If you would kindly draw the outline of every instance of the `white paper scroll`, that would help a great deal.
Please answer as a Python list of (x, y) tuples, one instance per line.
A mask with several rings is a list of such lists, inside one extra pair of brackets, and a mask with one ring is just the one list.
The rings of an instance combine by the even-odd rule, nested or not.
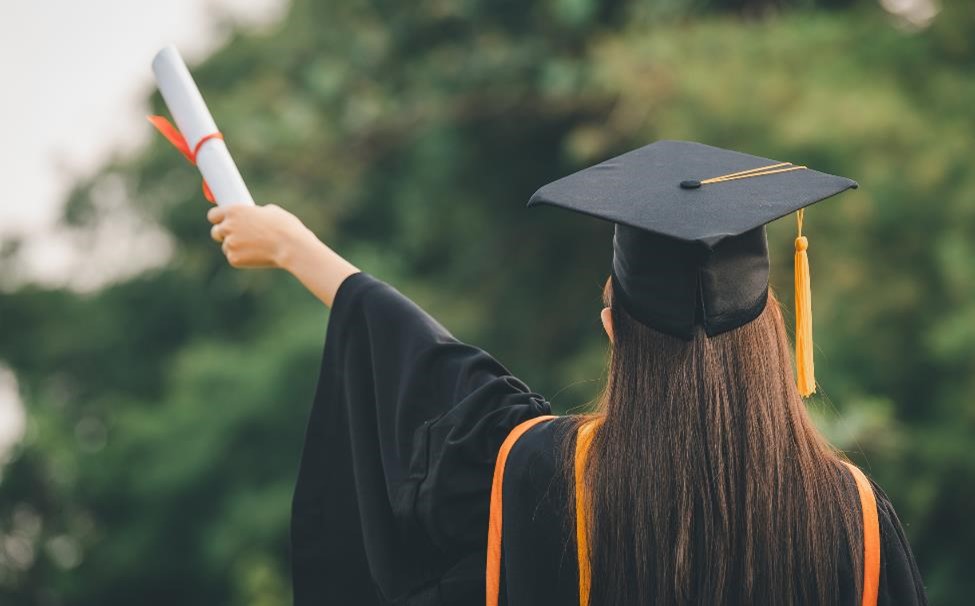
[[(176, 124), (192, 151), (204, 136), (218, 131), (217, 127), (199, 91), (178, 51), (172, 46), (166, 46), (153, 58), (152, 67), (162, 96)], [(224, 206), (236, 204), (255, 204), (223, 140), (213, 137), (202, 144), (197, 153), (196, 162), (218, 205)]]

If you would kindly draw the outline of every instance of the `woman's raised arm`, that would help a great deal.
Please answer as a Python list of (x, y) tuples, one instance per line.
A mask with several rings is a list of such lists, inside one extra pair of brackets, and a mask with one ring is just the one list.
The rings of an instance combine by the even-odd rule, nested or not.
[(330, 308), (339, 287), (346, 278), (360, 270), (326, 245), (293, 214), (274, 204), (260, 206), (240, 205), (210, 208), (206, 217), (212, 224), (211, 237), (222, 244), (222, 249), (230, 265), (239, 268), (277, 267), (290, 272), (315, 296)]

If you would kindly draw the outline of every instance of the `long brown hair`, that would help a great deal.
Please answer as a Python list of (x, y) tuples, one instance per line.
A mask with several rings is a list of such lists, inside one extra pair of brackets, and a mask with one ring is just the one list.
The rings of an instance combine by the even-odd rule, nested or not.
[[(765, 310), (755, 321), (710, 339), (700, 332), (690, 342), (671, 337), (638, 323), (613, 302), (611, 281), (607, 281), (603, 302), (612, 309), (614, 335), (606, 387), (598, 403), (603, 422), (593, 438), (585, 481), (591, 493), (590, 549), (591, 605), (676, 604), (836, 604), (842, 560), (848, 558), (856, 594), (860, 594), (862, 561), (858, 502), (843, 481), (847, 473), (838, 454), (815, 429), (795, 386), (787, 337), (779, 304), (771, 293)], [(566, 448), (567, 464), (571, 459), (571, 448)]]

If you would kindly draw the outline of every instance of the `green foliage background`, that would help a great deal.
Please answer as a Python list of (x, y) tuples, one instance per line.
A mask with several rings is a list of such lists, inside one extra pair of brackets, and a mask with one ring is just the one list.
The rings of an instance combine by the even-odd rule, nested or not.
[[(547, 209), (527, 211), (523, 205), (538, 185), (656, 138), (692, 139), (807, 164), (858, 179), (862, 187), (806, 213), (814, 286), (818, 377), (824, 394), (809, 403), (826, 432), (889, 491), (906, 525), (934, 604), (962, 604), (975, 592), (975, 579), (964, 564), (975, 545), (975, 456), (972, 451), (975, 410), (975, 173), (971, 169), (975, 128), (975, 4), (946, 0), (930, 27), (910, 30), (870, 1), (623, 0), (465, 1), (296, 0), (284, 22), (272, 32), (237, 34), (224, 49), (192, 69), (257, 199), (290, 208), (335, 249), (414, 298), (463, 339), (483, 346), (564, 411), (584, 404), (598, 388), (605, 350), (597, 319), (599, 286), (608, 272), (611, 226)], [(167, 265), (87, 294), (27, 285), (0, 295), (0, 360), (15, 371), (29, 416), (29, 431), (0, 475), (0, 603), (14, 605), (101, 604), (285, 604), (290, 602), (286, 536), (290, 498), (327, 321), (327, 310), (282, 272), (232, 270), (209, 239), (197, 175), (160, 137), (135, 157), (119, 159), (75, 189), (64, 212), (65, 225), (89, 234), (115, 210), (97, 194), (106, 181), (125, 186), (125, 208), (164, 228), (176, 245)], [(773, 284), (791, 310), (791, 220), (772, 226)]]

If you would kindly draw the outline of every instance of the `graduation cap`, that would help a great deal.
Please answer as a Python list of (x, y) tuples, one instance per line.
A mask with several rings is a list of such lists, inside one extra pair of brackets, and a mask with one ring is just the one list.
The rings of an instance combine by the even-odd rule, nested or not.
[(803, 397), (814, 392), (810, 289), (806, 239), (802, 234), (803, 208), (858, 185), (851, 179), (815, 171), (808, 167), (687, 141), (658, 141), (585, 169), (541, 187), (531, 198), (527, 206), (552, 205), (614, 222), (612, 279), (615, 299), (636, 320), (653, 329), (686, 340), (692, 339), (700, 326), (709, 338), (749, 323), (765, 309), (768, 291), (769, 263), (765, 224), (796, 211), (799, 234), (795, 241), (796, 326), (796, 360), (799, 389)]

